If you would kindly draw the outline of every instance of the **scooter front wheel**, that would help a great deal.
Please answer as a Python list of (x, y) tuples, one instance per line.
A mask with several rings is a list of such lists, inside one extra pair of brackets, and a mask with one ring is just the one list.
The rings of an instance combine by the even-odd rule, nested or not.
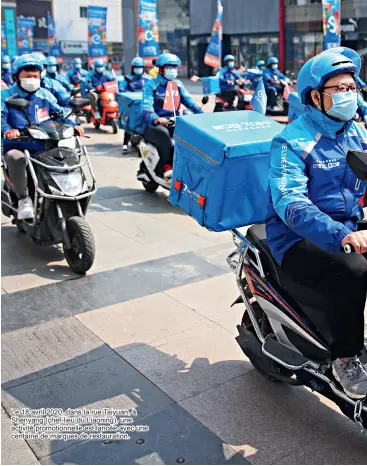
[(142, 181), (144, 187), (147, 192), (152, 193), (153, 193), (158, 189), (159, 185), (153, 181)]
[(84, 218), (78, 217), (70, 217), (66, 223), (66, 229), (70, 242), (71, 248), (67, 249), (64, 243), (64, 251), (65, 257), (70, 267), (75, 273), (84, 274), (90, 269), (93, 264), (95, 257), (95, 244), (93, 234), (88, 224)]
[(118, 122), (118, 120), (116, 119), (112, 119), (111, 121), (111, 125), (113, 134), (117, 134), (119, 129)]

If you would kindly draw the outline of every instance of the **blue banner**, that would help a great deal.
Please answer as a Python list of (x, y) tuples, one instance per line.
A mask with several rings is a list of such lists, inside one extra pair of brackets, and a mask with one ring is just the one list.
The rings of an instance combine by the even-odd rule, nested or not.
[(18, 19), (17, 35), (18, 43), (18, 51), (20, 55), (27, 53), (32, 53), (33, 49), (33, 42), (35, 21), (33, 17), (27, 17), (19, 16)]
[(159, 55), (159, 35), (156, 0), (140, 0), (139, 7), (138, 32), (138, 55), (143, 58), (146, 65), (151, 65), (153, 59)]
[(91, 66), (94, 60), (98, 58), (108, 62), (107, 35), (107, 7), (88, 6), (88, 61)]
[(217, 0), (217, 16), (213, 26), (212, 33), (209, 44), (207, 48), (206, 53), (204, 59), (204, 63), (214, 68), (220, 68), (221, 66), (222, 47), (223, 33), (223, 27), (222, 23), (223, 9), (224, 0)]
[(18, 51), (17, 46), (17, 30), (16, 23), (15, 10), (11, 8), (4, 8), (3, 12), (4, 12), (5, 27), (7, 47), (7, 52), (10, 57), (17, 55)]
[(254, 94), (252, 98), (250, 103), (254, 110), (262, 115), (266, 115), (267, 101), (267, 97), (263, 81), (263, 79), (261, 79), (258, 83), (255, 89)]
[(48, 12), (48, 35), (49, 51), (49, 55), (57, 58), (59, 63), (62, 63), (62, 53), (61, 46), (57, 37), (55, 28), (52, 16), (49, 10)]
[(6, 32), (6, 30), (5, 21), (2, 21), (1, 24), (1, 53), (2, 55), (6, 55), (7, 53)]
[(324, 50), (340, 46), (341, 38), (341, 21), (340, 0), (322, 0), (323, 16), (323, 24), (324, 46)]

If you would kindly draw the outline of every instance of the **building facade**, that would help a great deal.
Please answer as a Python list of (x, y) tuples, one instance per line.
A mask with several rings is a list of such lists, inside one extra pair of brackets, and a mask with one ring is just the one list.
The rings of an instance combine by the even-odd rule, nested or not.
[(87, 40), (88, 34), (87, 11), (88, 5), (103, 6), (107, 6), (107, 31), (108, 53), (110, 60), (117, 64), (122, 60), (123, 54), (122, 39), (123, 35), (122, 24), (122, 0), (52, 0), (53, 6), (53, 14), (57, 32), (61, 45), (64, 57), (64, 62), (69, 63), (76, 57), (81, 57), (86, 61), (88, 50), (88, 44)]

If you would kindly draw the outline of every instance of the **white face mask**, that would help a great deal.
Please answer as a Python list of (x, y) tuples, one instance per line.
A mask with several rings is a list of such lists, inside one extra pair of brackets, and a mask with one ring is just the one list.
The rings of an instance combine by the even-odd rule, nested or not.
[(51, 74), (55, 74), (57, 70), (57, 66), (55, 65), (52, 65), (48, 66), (48, 72)]
[(167, 68), (164, 73), (165, 78), (168, 80), (173, 80), (177, 78), (178, 71), (177, 68)]
[(31, 93), (34, 92), (40, 88), (40, 79), (36, 78), (21, 78), (20, 81), (20, 86), (26, 91)]

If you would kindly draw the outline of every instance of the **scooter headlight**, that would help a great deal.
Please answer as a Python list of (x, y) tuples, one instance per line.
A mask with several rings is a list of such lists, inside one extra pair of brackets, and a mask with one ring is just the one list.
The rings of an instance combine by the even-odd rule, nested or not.
[(62, 135), (63, 139), (67, 139), (73, 137), (74, 135), (74, 127), (72, 126), (64, 129)]
[(28, 128), (28, 131), (31, 136), (35, 139), (43, 140), (50, 139), (48, 134), (43, 131), (39, 129), (36, 129)]
[(50, 173), (53, 179), (60, 189), (65, 195), (73, 197), (78, 195), (82, 191), (83, 185), (83, 181), (82, 174), (80, 168), (68, 173), (56, 173), (52, 172)]

